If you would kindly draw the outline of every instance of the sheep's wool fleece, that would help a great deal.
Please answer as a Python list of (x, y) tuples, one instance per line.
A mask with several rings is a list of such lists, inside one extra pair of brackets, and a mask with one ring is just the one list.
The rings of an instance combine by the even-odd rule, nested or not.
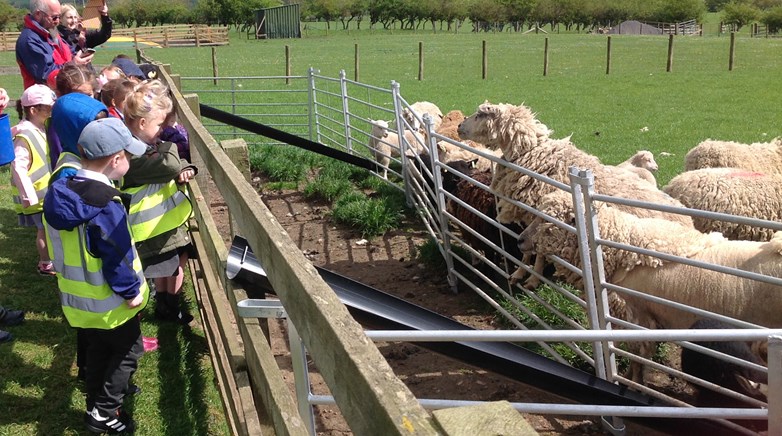
[(770, 174), (782, 174), (782, 139), (776, 138), (768, 143), (762, 143), (744, 144), (731, 141), (705, 140), (689, 151), (685, 157), (685, 170), (689, 171), (704, 168), (730, 167)]

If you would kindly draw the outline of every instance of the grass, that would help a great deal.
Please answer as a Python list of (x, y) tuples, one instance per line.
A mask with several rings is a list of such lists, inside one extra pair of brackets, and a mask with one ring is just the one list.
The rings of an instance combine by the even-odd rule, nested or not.
[[(3, 289), (0, 304), (27, 311), (26, 320), (21, 326), (4, 327), (16, 337), (12, 343), (0, 344), (0, 393), (0, 436), (43, 434), (74, 435), (85, 434), (83, 422), (84, 404), (82, 385), (76, 378), (75, 355), (75, 331), (69, 327), (61, 313), (55, 279), (39, 276), (35, 271), (37, 256), (34, 246), (34, 230), (17, 227), (10, 189), (10, 174), (6, 168), (0, 170), (0, 257), (0, 285)], [(160, 349), (143, 356), (133, 380), (144, 391), (124, 404), (138, 422), (138, 434), (175, 435), (189, 434), (222, 435), (229, 434), (204, 335), (199, 327), (190, 331), (171, 324), (161, 324), (152, 320), (151, 304), (142, 320), (142, 334), (159, 338)], [(195, 310), (192, 285), (187, 281), (185, 292), (191, 302), (191, 310)]]

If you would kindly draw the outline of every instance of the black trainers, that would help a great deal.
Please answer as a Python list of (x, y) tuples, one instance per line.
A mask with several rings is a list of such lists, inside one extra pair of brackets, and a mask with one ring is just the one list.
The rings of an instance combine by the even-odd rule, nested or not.
[(0, 343), (9, 342), (13, 340), (13, 338), (12, 334), (6, 331), (4, 331), (0, 330)]
[(136, 395), (141, 393), (142, 389), (138, 386), (134, 384), (130, 383), (132, 384), (129, 384), (127, 389), (124, 392), (124, 396), (127, 397)]
[(93, 407), (91, 411), (88, 411), (85, 415), (85, 424), (88, 430), (94, 433), (120, 434), (121, 433), (133, 433), (135, 429), (135, 422), (125, 413), (118, 409), (113, 416), (102, 416), (99, 410)]
[(0, 322), (0, 324), (3, 324), (7, 326), (14, 326), (20, 324), (24, 321), (25, 316), (25, 312), (21, 310), (7, 310), (4, 317)]

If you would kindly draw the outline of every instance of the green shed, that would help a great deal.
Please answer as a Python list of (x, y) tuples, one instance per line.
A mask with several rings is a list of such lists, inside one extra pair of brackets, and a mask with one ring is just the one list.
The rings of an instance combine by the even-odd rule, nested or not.
[(281, 6), (261, 9), (256, 11), (255, 18), (256, 39), (289, 38), (301, 38), (300, 21), (300, 8), (299, 4), (292, 4)]

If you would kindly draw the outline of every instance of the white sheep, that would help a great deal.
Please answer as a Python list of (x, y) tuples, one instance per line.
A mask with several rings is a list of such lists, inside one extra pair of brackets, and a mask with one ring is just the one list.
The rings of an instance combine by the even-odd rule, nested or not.
[(432, 121), (432, 129), (436, 132), (441, 124), (443, 118), (443, 114), (439, 107), (433, 103), (426, 101), (416, 102), (407, 107), (402, 110), (402, 116), (411, 127), (414, 130), (421, 132), (423, 131), (422, 119), (424, 114), (428, 114)]
[[(598, 158), (580, 150), (567, 138), (555, 140), (549, 137), (551, 131), (525, 106), (485, 103), (480, 105), (477, 112), (463, 121), (458, 130), (460, 137), (481, 143), (491, 149), (501, 149), (505, 160), (563, 183), (569, 183), (568, 170), (570, 166), (591, 169), (595, 177), (595, 188), (598, 193), (681, 207), (680, 203), (642, 179), (632, 172), (618, 167), (603, 165)], [(555, 190), (555, 187), (502, 165), (496, 168), (491, 186), (494, 191), (533, 207), (537, 205), (542, 196)], [(524, 226), (533, 221), (535, 216), (499, 197), (497, 220), (503, 223), (516, 223)], [(646, 216), (662, 216), (692, 227), (692, 220), (687, 216), (644, 209), (630, 209), (634, 213)]]
[(658, 170), (658, 165), (655, 160), (653, 153), (647, 150), (641, 150), (625, 161), (616, 166), (632, 171), (641, 178), (654, 185), (656, 185), (656, 179), (653, 173)]
[(730, 141), (706, 140), (697, 145), (685, 155), (685, 170), (689, 171), (702, 168), (730, 167), (771, 174), (782, 174), (782, 138), (775, 138), (771, 142), (763, 143), (744, 144)]
[[(686, 206), (691, 208), (774, 221), (782, 221), (782, 175), (766, 174), (733, 168), (704, 168), (683, 173), (673, 178), (663, 190)], [(771, 229), (698, 217), (694, 217), (693, 221), (696, 229), (704, 232), (715, 231), (721, 232), (729, 239), (769, 241), (775, 232)]]
[[(369, 120), (371, 126), (372, 126), (368, 142), (368, 148), (372, 151), (376, 161), (383, 170), (382, 178), (387, 179), (388, 168), (392, 157), (400, 157), (401, 144), (397, 133), (389, 131), (389, 122), (382, 120)], [(411, 157), (415, 154), (420, 154), (426, 151), (424, 139), (422, 135), (416, 132), (405, 130), (404, 135), (409, 145), (407, 149), (406, 156)]]
[[(782, 318), (778, 315), (782, 307), (782, 287), (775, 285), (661, 259), (653, 256), (602, 246), (605, 279), (613, 284), (709, 311), (768, 327), (782, 327)], [(782, 277), (782, 232), (777, 232), (769, 242), (730, 241), (717, 232), (705, 234), (661, 218), (641, 218), (604, 203), (596, 203), (596, 213), (600, 238), (616, 242), (709, 263), (775, 277)], [(612, 314), (647, 328), (686, 329), (695, 321), (696, 316), (651, 302), (636, 296), (622, 294), (621, 298), (613, 295)], [(530, 238), (539, 254), (556, 255), (580, 268), (581, 264), (575, 235), (553, 224), (543, 223), (532, 230), (528, 229), (522, 232), (521, 239)], [(568, 224), (574, 224), (571, 195), (561, 191), (545, 196), (541, 203), (541, 211)], [(557, 264), (556, 274), (570, 282), (576, 282), (581, 278)], [(643, 357), (650, 357), (655, 349), (650, 342), (633, 345)], [(633, 364), (633, 380), (641, 381), (641, 368)]]

